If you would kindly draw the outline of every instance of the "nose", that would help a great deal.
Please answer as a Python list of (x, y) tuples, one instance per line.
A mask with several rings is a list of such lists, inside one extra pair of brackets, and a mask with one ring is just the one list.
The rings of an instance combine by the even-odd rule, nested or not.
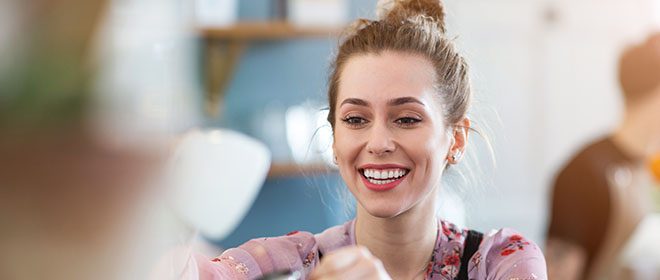
[(391, 132), (386, 125), (376, 125), (371, 128), (367, 145), (367, 151), (371, 154), (379, 156), (383, 155), (390, 154), (397, 148), (392, 140)]

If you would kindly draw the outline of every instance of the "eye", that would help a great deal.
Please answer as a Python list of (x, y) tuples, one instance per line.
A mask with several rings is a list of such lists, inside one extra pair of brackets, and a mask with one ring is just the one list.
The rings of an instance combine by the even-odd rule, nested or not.
[(422, 121), (421, 120), (421, 119), (410, 117), (404, 117), (396, 120), (395, 123), (402, 126), (412, 126)]
[(359, 117), (353, 116), (349, 116), (344, 118), (341, 120), (349, 126), (354, 127), (358, 127), (367, 123), (368, 122), (366, 119)]

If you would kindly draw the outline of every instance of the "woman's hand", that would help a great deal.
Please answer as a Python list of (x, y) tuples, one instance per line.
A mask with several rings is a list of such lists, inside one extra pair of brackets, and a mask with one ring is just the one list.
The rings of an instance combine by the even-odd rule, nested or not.
[(310, 280), (330, 280), (339, 279), (343, 280), (360, 279), (368, 279), (389, 280), (391, 279), (385, 269), (381, 261), (372, 255), (367, 248), (360, 246), (350, 246), (335, 251), (329, 254), (324, 256), (318, 267), (311, 273)]

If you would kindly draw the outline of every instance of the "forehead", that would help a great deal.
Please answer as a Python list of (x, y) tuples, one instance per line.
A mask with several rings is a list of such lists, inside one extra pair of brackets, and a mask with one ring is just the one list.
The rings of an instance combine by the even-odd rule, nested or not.
[(410, 96), (415, 97), (427, 103), (431, 101), (435, 80), (435, 73), (432, 63), (426, 58), (421, 55), (390, 51), (385, 51), (378, 54), (367, 54), (351, 57), (344, 66), (341, 73), (338, 91), (338, 102), (346, 98), (359, 98), (368, 100), (374, 103), (404, 96)]

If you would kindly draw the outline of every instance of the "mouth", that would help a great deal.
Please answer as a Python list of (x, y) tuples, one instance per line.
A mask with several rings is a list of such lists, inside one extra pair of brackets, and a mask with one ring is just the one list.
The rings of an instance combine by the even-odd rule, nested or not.
[(379, 191), (383, 191), (391, 189), (399, 185), (409, 173), (410, 169), (405, 168), (401, 167), (366, 167), (358, 169), (358, 170), (366, 187), (372, 190)]

